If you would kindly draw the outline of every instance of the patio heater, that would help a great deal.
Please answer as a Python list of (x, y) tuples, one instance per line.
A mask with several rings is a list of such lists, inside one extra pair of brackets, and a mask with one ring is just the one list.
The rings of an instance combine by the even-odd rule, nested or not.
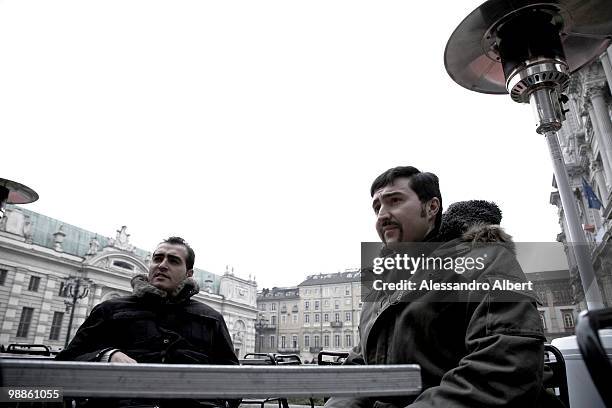
[(516, 0), (489, 0), (470, 13), (453, 32), (447, 43), (444, 56), (446, 69), (451, 78), (460, 85), (472, 91), (491, 94), (509, 93), (513, 101), (531, 104), (535, 116), (536, 132), (546, 137), (553, 163), (554, 173), (568, 227), (568, 235), (575, 255), (588, 309), (601, 308), (603, 305), (585, 235), (581, 228), (556, 132), (561, 128), (566, 111), (563, 106), (568, 97), (562, 93), (567, 90), (570, 75), (604, 52), (612, 40), (612, 5), (609, 0), (562, 0), (552, 1)]
[(0, 219), (4, 217), (6, 204), (26, 204), (38, 200), (39, 196), (35, 191), (28, 187), (19, 183), (9, 180), (0, 178)]

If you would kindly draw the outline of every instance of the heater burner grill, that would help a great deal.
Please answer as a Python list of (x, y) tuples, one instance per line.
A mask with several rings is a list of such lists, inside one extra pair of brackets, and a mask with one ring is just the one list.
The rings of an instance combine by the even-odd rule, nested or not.
[(507, 88), (509, 91), (512, 99), (516, 102), (525, 103), (529, 103), (529, 94), (535, 89), (545, 86), (552, 86), (556, 88), (559, 93), (565, 92), (569, 84), (569, 74), (567, 66), (560, 61), (550, 60), (546, 60), (533, 63), (528, 63), (523, 66), (518, 67), (510, 76), (507, 82)]

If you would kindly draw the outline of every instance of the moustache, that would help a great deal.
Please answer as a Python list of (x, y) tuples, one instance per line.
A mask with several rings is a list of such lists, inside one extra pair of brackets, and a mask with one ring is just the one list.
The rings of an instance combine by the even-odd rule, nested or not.
[(399, 228), (402, 226), (397, 222), (390, 220), (385, 220), (381, 225), (382, 228), (389, 226), (395, 226)]

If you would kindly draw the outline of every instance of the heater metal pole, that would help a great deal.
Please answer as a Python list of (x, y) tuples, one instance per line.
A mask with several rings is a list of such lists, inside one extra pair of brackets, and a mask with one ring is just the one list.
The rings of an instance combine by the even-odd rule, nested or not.
[(575, 256), (588, 309), (591, 310), (604, 307), (598, 283), (596, 279), (588, 244), (581, 228), (575, 201), (569, 183), (569, 179), (558, 140), (557, 133), (553, 131), (545, 132), (545, 134), (552, 160), (554, 173), (561, 200), (568, 229), (569, 238), (568, 243)]
[(464, 19), (450, 37), (445, 50), (445, 67), (451, 78), (460, 85), (472, 91), (491, 94), (509, 93), (514, 102), (531, 104), (536, 117), (536, 132), (545, 135), (551, 153), (555, 176), (567, 225), (568, 244), (575, 256), (588, 309), (603, 308), (602, 296), (595, 275), (589, 246), (579, 219), (575, 199), (572, 192), (556, 132), (560, 130), (565, 117), (563, 105), (568, 99), (563, 93), (569, 86), (570, 75), (603, 54), (612, 42), (612, 8), (609, 0), (487, 0)]

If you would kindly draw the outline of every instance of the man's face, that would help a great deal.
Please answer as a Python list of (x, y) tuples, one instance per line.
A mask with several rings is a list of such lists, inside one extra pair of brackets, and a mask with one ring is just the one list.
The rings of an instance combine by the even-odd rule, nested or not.
[(149, 282), (156, 287), (167, 292), (171, 292), (176, 289), (183, 280), (193, 275), (193, 269), (187, 270), (186, 264), (187, 254), (187, 249), (184, 245), (176, 244), (162, 243), (156, 249), (153, 254), (149, 269)]
[(423, 204), (410, 186), (409, 178), (401, 177), (394, 180), (392, 184), (385, 186), (374, 193), (372, 205), (376, 215), (376, 229), (383, 243), (406, 242), (421, 242), (433, 227), (435, 217), (439, 209), (439, 200), (435, 198)]

